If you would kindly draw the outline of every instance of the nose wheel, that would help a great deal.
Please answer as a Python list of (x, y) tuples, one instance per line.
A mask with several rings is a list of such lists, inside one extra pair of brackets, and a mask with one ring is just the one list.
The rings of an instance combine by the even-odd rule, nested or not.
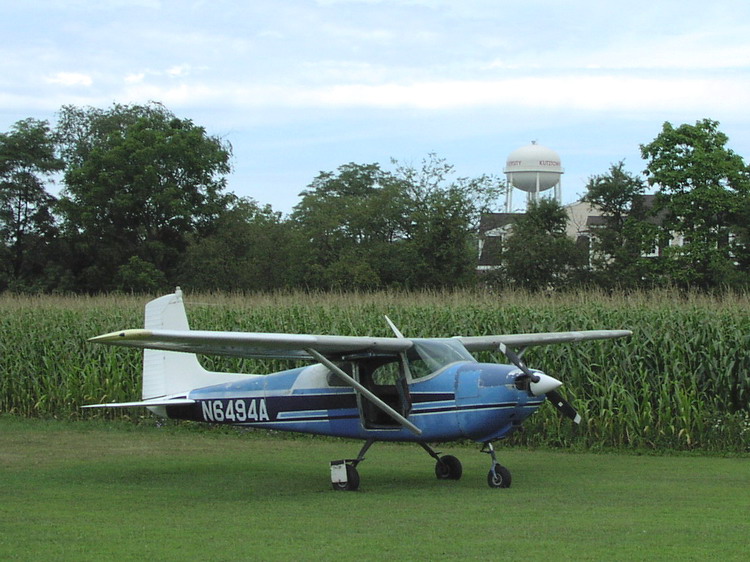
[(487, 477), (488, 485), (493, 488), (509, 488), (511, 484), (511, 475), (509, 470), (505, 467), (499, 464), (495, 464), (489, 472)]
[(492, 488), (509, 488), (511, 485), (511, 474), (509, 470), (498, 462), (494, 448), (491, 442), (485, 443), (481, 452), (489, 454), (492, 460), (491, 468), (488, 474), (487, 479), (488, 485)]

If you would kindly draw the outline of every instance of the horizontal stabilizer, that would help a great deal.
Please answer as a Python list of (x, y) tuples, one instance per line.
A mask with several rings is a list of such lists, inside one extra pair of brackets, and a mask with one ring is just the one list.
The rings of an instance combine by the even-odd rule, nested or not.
[(161, 406), (169, 406), (194, 404), (197, 401), (190, 399), (181, 398), (177, 399), (160, 399), (119, 403), (111, 403), (95, 404), (82, 406), (82, 408), (121, 408), (138, 407)]

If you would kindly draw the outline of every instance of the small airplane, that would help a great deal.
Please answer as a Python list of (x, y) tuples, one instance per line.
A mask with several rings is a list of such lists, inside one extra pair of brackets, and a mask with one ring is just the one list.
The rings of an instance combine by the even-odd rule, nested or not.
[[(508, 488), (511, 483), (511, 472), (499, 463), (492, 442), (508, 437), (548, 399), (562, 414), (579, 424), (580, 416), (557, 390), (563, 383), (540, 371), (527, 368), (521, 357), (528, 346), (625, 337), (633, 333), (624, 329), (442, 338), (407, 338), (385, 317), (395, 337), (367, 337), (209, 331), (190, 330), (179, 286), (174, 293), (150, 301), (145, 308), (145, 327), (110, 333), (89, 339), (93, 343), (143, 348), (142, 401), (98, 404), (83, 407), (145, 407), (161, 417), (360, 439), (365, 441), (356, 458), (331, 461), (331, 480), (334, 490), (358, 490), (360, 479), (357, 468), (376, 441), (402, 441), (418, 443), (434, 460), (437, 479), (461, 479), (463, 466), (455, 456), (439, 454), (428, 444), (469, 438), (483, 445), (481, 450), (492, 457), (487, 482), (491, 488)], [(223, 355), (250, 358), (312, 360), (315, 364), (264, 375), (209, 372), (201, 366), (196, 354)], [(512, 364), (478, 363), (470, 352), (500, 350)]]

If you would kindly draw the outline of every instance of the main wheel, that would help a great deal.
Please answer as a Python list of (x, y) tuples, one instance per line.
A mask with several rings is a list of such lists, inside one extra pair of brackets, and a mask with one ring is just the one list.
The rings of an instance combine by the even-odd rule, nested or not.
[(358, 490), (360, 482), (360, 478), (358, 473), (355, 467), (351, 465), (347, 464), (346, 466), (347, 478), (347, 483), (332, 483), (333, 489), (339, 491), (354, 491)]
[(493, 467), (494, 469), (489, 471), (487, 479), (488, 481), (488, 485), (493, 488), (509, 488), (511, 485), (511, 472), (505, 467), (497, 464)]
[(435, 468), (435, 472), (438, 479), (446, 479), (459, 480), (462, 475), (462, 466), (459, 460), (455, 457), (451, 455), (441, 456), (439, 461), (437, 461)]

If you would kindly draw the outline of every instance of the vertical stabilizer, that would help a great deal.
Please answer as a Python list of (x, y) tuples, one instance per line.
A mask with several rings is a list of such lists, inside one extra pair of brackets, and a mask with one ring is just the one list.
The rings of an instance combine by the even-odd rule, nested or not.
[[(145, 349), (143, 356), (142, 400), (153, 399), (185, 392), (202, 387), (245, 379), (248, 375), (209, 372), (203, 368), (194, 354)], [(174, 294), (164, 296), (147, 303), (145, 310), (145, 321), (144, 325), (145, 329), (189, 330), (189, 325), (182, 298), (182, 292), (178, 286)]]

